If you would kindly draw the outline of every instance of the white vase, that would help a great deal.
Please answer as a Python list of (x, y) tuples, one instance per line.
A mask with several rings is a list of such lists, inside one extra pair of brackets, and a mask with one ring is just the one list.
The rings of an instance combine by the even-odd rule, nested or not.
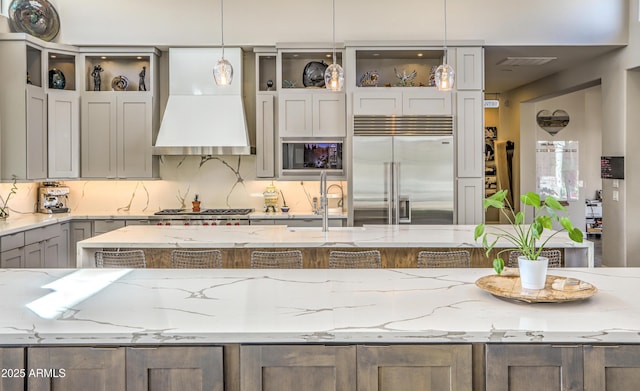
[(542, 289), (545, 287), (548, 264), (548, 258), (544, 257), (538, 257), (538, 260), (530, 260), (523, 256), (518, 257), (518, 263), (519, 267), (521, 284), (523, 289), (532, 289), (537, 290)]

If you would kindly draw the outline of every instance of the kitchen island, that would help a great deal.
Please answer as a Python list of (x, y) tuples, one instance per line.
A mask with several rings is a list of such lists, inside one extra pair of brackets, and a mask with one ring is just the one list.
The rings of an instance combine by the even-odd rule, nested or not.
[[(225, 389), (254, 390), (248, 384), (297, 374), (299, 381), (326, 376), (337, 384), (356, 384), (377, 378), (378, 371), (404, 373), (402, 368), (444, 367), (446, 373), (432, 373), (452, 382), (452, 390), (485, 389), (475, 385), (487, 383), (486, 390), (493, 390), (501, 368), (507, 368), (561, 374), (563, 381), (586, 381), (601, 374), (593, 365), (611, 366), (606, 356), (633, 353), (623, 362), (628, 375), (637, 376), (640, 365), (640, 304), (635, 297), (640, 277), (640, 268), (554, 269), (554, 275), (579, 279), (595, 285), (599, 291), (589, 299), (567, 303), (528, 304), (500, 299), (476, 287), (474, 281), (494, 272), (490, 269), (266, 270), (212, 269), (208, 270), (34, 269), (0, 269), (0, 296), (7, 298), (0, 306), (0, 359), (4, 354), (3, 368), (12, 368), (10, 358), (15, 357), (15, 365), (26, 365), (20, 354), (28, 350), (28, 365), (44, 368), (75, 368), (68, 378), (82, 376), (85, 366), (72, 364), (72, 360), (103, 360), (87, 370), (93, 379), (101, 365), (114, 372), (126, 362), (126, 374), (103, 373), (102, 380), (130, 382), (129, 370), (155, 376), (149, 368), (184, 368), (183, 358), (199, 357), (203, 370), (191, 374), (224, 378)], [(548, 389), (545, 376), (537, 377), (541, 389)], [(409, 373), (401, 379), (414, 381), (420, 374)], [(335, 386), (340, 390), (356, 390), (347, 386)], [(306, 366), (310, 372), (295, 372)], [(185, 352), (198, 352), (203, 355), (189, 355)]]
[[(489, 267), (492, 261), (486, 257), (479, 243), (473, 242), (474, 225), (430, 225), (342, 227), (332, 227), (325, 233), (318, 228), (300, 227), (287, 227), (283, 225), (269, 226), (217, 226), (213, 227), (197, 226), (129, 226), (78, 242), (78, 267), (94, 267), (94, 253), (100, 249), (115, 248), (127, 249), (140, 248), (159, 258), (160, 266), (152, 267), (167, 267), (167, 255), (171, 249), (197, 249), (212, 248), (227, 250), (223, 256), (223, 267), (247, 268), (251, 250), (260, 249), (308, 249), (304, 267), (323, 268), (328, 264), (328, 252), (332, 249), (364, 250), (377, 249), (383, 252), (383, 267), (415, 267), (417, 251), (425, 249), (448, 249), (463, 248), (472, 251), (472, 267)], [(593, 266), (593, 243), (588, 241), (581, 243), (571, 242), (564, 231), (552, 238), (547, 247), (563, 249), (565, 264), (569, 266)], [(509, 243), (497, 243), (495, 252), (509, 247)], [(488, 226), (487, 231), (498, 227), (510, 229), (510, 226)], [(545, 235), (550, 235), (549, 231), (545, 231)]]

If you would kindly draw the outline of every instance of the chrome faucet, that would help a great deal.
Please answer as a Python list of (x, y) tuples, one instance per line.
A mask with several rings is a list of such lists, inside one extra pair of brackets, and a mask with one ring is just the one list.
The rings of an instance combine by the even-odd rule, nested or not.
[(320, 172), (320, 206), (319, 208), (322, 213), (322, 231), (327, 233), (328, 229), (328, 208), (327, 185), (327, 174), (325, 169)]

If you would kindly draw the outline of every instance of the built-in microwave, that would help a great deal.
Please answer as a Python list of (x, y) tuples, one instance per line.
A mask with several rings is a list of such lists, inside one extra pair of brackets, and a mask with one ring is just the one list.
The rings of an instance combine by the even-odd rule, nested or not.
[(282, 175), (295, 175), (314, 174), (318, 173), (322, 170), (326, 170), (329, 175), (343, 175), (343, 140), (291, 140), (283, 139), (282, 144)]

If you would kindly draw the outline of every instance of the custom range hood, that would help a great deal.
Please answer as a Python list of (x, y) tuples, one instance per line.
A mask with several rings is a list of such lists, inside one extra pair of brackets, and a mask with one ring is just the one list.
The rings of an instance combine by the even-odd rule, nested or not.
[(169, 96), (154, 148), (155, 155), (237, 155), (250, 154), (251, 150), (242, 96), (242, 53), (240, 48), (225, 48), (225, 58), (232, 64), (234, 71), (233, 84), (226, 86), (217, 86), (212, 73), (213, 67), (222, 56), (221, 48), (169, 48)]

